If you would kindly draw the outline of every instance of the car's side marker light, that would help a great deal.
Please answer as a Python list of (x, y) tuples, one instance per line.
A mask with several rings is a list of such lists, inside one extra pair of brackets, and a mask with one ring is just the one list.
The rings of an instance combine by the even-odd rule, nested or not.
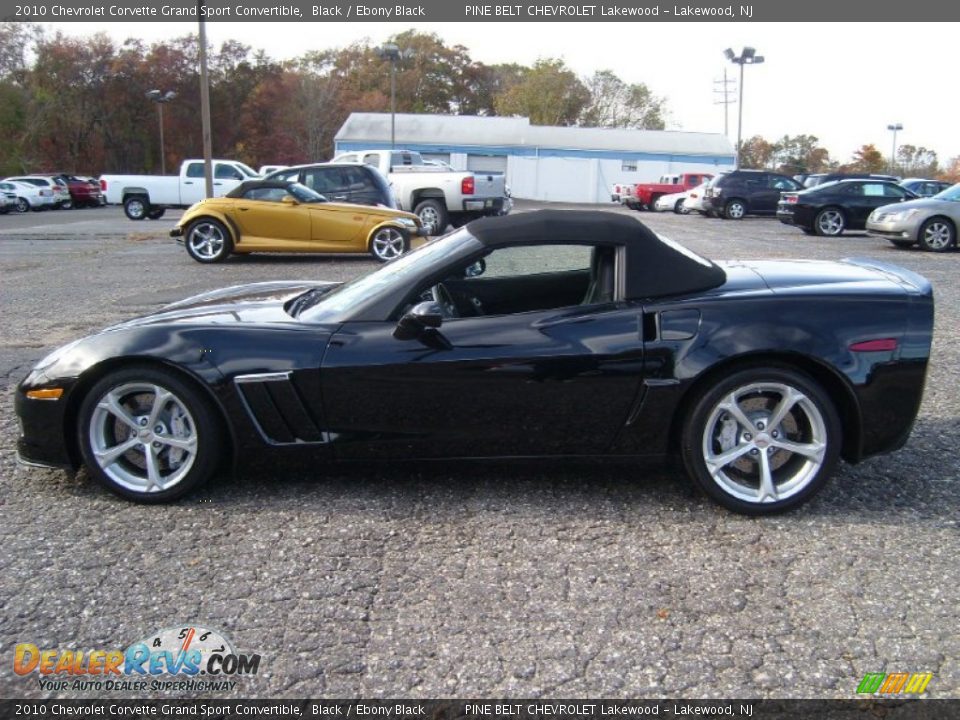
[(63, 395), (63, 388), (45, 388), (43, 389), (30, 390), (26, 392), (27, 398), (37, 400), (57, 400)]

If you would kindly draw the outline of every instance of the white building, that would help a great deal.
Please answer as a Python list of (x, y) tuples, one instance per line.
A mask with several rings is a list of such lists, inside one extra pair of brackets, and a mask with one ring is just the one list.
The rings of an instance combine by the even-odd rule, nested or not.
[[(609, 202), (611, 185), (620, 182), (651, 182), (668, 173), (729, 171), (735, 168), (735, 150), (725, 135), (713, 133), (543, 126), (530, 125), (529, 118), (396, 114), (396, 148), (420, 151), (426, 158), (446, 161), (456, 169), (504, 173), (514, 197), (550, 201), (589, 203)], [(390, 148), (391, 118), (390, 113), (352, 113), (334, 137), (336, 153), (365, 149)]]

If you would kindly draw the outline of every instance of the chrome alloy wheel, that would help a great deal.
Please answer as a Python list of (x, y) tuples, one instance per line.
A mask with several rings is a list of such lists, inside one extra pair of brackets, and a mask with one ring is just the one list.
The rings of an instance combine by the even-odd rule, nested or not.
[(925, 225), (923, 233), (922, 242), (925, 247), (935, 251), (945, 249), (952, 243), (952, 229), (946, 222), (940, 221), (933, 221)]
[(726, 213), (729, 219), (741, 219), (746, 215), (745, 206), (739, 201), (732, 201), (727, 207)]
[(196, 458), (198, 440), (196, 424), (184, 402), (167, 388), (151, 383), (128, 383), (111, 389), (97, 401), (89, 426), (89, 441), (93, 456), (100, 469), (119, 486), (131, 491), (153, 493), (168, 490), (181, 482), (191, 469)]
[(821, 235), (829, 236), (833, 236), (841, 234), (844, 228), (844, 218), (841, 212), (837, 210), (825, 210), (818, 215), (816, 220), (818, 229)]
[(713, 408), (705, 425), (702, 440), (702, 452), (707, 471), (715, 483), (727, 494), (744, 502), (756, 504), (782, 501), (802, 491), (817, 475), (825, 460), (827, 448), (827, 428), (823, 417), (815, 402), (795, 388), (778, 382), (759, 382), (737, 388), (722, 398)]
[(389, 227), (385, 227), (377, 231), (374, 235), (371, 244), (371, 249), (374, 256), (381, 261), (387, 261), (400, 256), (404, 252), (405, 246), (405, 239), (403, 234), (395, 228)]
[(224, 250), (225, 238), (223, 231), (219, 226), (209, 222), (199, 222), (192, 227), (187, 240), (193, 253), (202, 260), (213, 260), (219, 257)]

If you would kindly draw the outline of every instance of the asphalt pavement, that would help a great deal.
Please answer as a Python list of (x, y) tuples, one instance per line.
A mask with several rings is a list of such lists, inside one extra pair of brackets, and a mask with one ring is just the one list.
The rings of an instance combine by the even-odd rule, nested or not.
[[(35, 673), (21, 677), (13, 672), (14, 645), (32, 642), (42, 649), (120, 649), (160, 629), (195, 623), (224, 632), (238, 650), (262, 655), (259, 674), (216, 696), (443, 697), (853, 697), (865, 672), (932, 672), (928, 697), (960, 697), (960, 497), (960, 282), (960, 251), (941, 255), (903, 250), (856, 232), (838, 239), (810, 238), (769, 218), (732, 221), (643, 213), (651, 227), (713, 258), (874, 256), (919, 271), (934, 283), (937, 300), (936, 333), (925, 398), (914, 433), (903, 451), (856, 466), (842, 465), (824, 492), (797, 512), (765, 520), (734, 516), (694, 493), (681, 473), (633, 467), (564, 464), (320, 467), (313, 473), (238, 480), (223, 476), (195, 495), (171, 506), (143, 507), (114, 497), (81, 474), (17, 466), (12, 389), (38, 359), (61, 343), (191, 294), (231, 284), (281, 278), (347, 279), (376, 267), (367, 257), (254, 256), (203, 267), (165, 236), (177, 215), (134, 223), (112, 208), (0, 216), (0, 508), (0, 695), (7, 697), (92, 697), (111, 692), (41, 691)], [(164, 693), (118, 690), (116, 697), (152, 697)]]

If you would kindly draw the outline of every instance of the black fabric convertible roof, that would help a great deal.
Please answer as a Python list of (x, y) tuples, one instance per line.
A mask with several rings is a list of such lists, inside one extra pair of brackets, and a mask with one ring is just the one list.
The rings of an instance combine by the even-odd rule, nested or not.
[(282, 180), (278, 179), (272, 180), (248, 180), (243, 182), (225, 195), (225, 197), (234, 198), (242, 198), (246, 192), (252, 189), (260, 189), (262, 188), (271, 189), (275, 188), (280, 189), (285, 189), (292, 184), (294, 184), (294, 181)]
[(711, 289), (725, 283), (725, 272), (713, 263), (670, 241), (663, 240), (638, 220), (619, 213), (600, 211), (541, 210), (502, 217), (481, 218), (468, 224), (467, 230), (481, 242), (492, 247), (507, 245), (598, 243), (624, 247), (626, 252), (625, 279), (626, 299), (634, 299), (685, 294)]

